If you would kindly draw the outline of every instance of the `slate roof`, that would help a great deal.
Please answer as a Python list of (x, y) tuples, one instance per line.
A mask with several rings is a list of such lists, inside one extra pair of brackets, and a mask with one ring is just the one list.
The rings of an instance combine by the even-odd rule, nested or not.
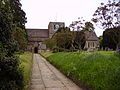
[(45, 38), (49, 38), (49, 33), (48, 29), (26, 29), (28, 34), (28, 37), (34, 37)]
[(93, 31), (85, 31), (85, 37), (87, 41), (98, 41), (98, 38), (95, 32)]

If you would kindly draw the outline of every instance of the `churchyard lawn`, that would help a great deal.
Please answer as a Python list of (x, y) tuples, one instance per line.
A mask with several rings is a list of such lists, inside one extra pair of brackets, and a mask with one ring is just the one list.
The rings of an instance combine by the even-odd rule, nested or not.
[(59, 53), (43, 52), (41, 53), (47, 60), (55, 66), (62, 72), (67, 76), (69, 77), (79, 85), (86, 88), (94, 90), (120, 90), (120, 55), (113, 51), (99, 51), (95, 52), (57, 52)]

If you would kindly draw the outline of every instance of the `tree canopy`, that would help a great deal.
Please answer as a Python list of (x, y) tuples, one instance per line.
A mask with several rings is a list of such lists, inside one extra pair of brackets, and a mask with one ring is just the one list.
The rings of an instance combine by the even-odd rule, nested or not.
[[(15, 52), (18, 51), (19, 45), (23, 45), (19, 43), (20, 39), (23, 43), (25, 40), (23, 39), (26, 39), (25, 22), (26, 22), (25, 13), (21, 8), (21, 5), (20, 0), (0, 0), (0, 89), (3, 90), (8, 90), (6, 89), (13, 90), (22, 90), (23, 86), (23, 76), (20, 68), (19, 67), (19, 59), (16, 57)], [(19, 37), (19, 34), (23, 36)]]
[(118, 0), (108, 0), (107, 4), (101, 3), (101, 4), (97, 9), (93, 15), (93, 19), (92, 20), (99, 25), (101, 25), (104, 29), (113, 28), (120, 26), (120, 1)]
[(95, 22), (98, 26), (102, 26), (102, 27), (105, 31), (103, 33), (103, 39), (101, 43), (103, 43), (100, 45), (104, 45), (100, 47), (103, 47), (105, 50), (105, 46), (107, 48), (113, 49), (116, 50), (114, 49), (120, 48), (120, 46), (118, 47), (118, 46), (120, 43), (120, 0), (108, 0), (108, 2), (106, 4), (102, 3), (101, 4), (97, 9), (93, 15), (93, 20), (92, 18), (93, 22)]

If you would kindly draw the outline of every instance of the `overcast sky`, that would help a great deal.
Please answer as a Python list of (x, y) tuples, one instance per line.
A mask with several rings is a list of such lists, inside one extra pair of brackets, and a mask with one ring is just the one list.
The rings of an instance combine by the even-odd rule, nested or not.
[[(108, 1), (106, 0), (21, 0), (23, 10), (26, 12), (27, 20), (26, 28), (36, 28), (47, 29), (48, 27), (48, 23), (51, 22), (65, 22), (66, 26), (69, 26), (70, 25), (72, 21), (78, 20), (78, 17), (83, 17), (86, 21), (90, 21), (94, 12), (100, 4), (102, 2)], [(95, 31), (96, 32), (98, 36), (103, 34), (102, 33), (103, 31), (98, 28), (96, 28)]]

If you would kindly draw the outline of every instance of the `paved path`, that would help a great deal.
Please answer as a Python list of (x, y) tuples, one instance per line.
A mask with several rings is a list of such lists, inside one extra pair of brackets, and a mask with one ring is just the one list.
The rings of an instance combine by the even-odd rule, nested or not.
[(32, 71), (31, 84), (31, 90), (83, 90), (81, 89), (75, 84), (70, 80), (67, 78), (62, 74), (54, 67), (49, 63), (41, 56), (38, 54), (34, 54), (33, 59), (33, 67)]

